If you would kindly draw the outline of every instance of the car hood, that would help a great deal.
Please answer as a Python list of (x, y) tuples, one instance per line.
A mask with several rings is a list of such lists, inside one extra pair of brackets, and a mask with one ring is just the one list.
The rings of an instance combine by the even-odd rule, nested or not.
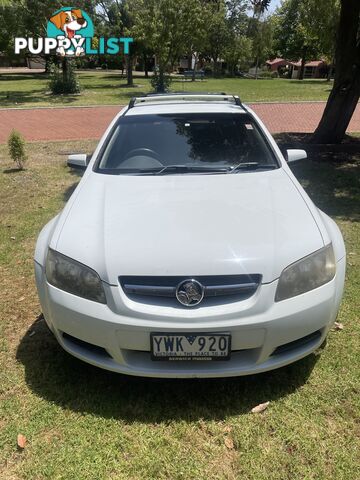
[(240, 173), (236, 174), (151, 176), (105, 175), (91, 172), (81, 182), (61, 215), (50, 245), (60, 252), (96, 270), (103, 280), (111, 284), (118, 284), (119, 275), (179, 275), (183, 276), (242, 274), (260, 273), (263, 277), (263, 284), (277, 279), (286, 266), (323, 246), (323, 241), (315, 220), (299, 191), (283, 169), (279, 168), (273, 171)]

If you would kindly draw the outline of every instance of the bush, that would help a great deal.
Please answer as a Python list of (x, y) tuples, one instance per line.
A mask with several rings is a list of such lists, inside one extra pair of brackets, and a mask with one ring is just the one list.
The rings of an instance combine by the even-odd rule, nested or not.
[[(80, 86), (76, 74), (75, 67), (70, 60), (64, 60), (62, 71), (58, 66), (53, 66), (51, 70), (49, 87), (52, 93), (56, 95), (59, 94), (72, 94), (80, 92)], [(66, 64), (66, 71), (64, 69)]]
[(25, 150), (25, 141), (21, 134), (17, 130), (12, 130), (12, 131), (8, 139), (8, 143), (9, 153), (11, 158), (17, 165), (20, 170), (23, 170), (27, 157)]
[(262, 70), (259, 69), (258, 72), (258, 78), (261, 79), (271, 79), (276, 78), (278, 77), (278, 73), (276, 71)]
[(169, 74), (163, 74), (162, 79), (158, 71), (156, 70), (151, 78), (151, 84), (156, 93), (162, 93), (170, 91), (170, 87), (172, 80)]

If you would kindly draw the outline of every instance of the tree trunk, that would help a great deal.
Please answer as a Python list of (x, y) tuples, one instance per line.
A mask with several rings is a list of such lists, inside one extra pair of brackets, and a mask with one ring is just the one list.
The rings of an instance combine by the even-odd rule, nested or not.
[(61, 63), (62, 65), (62, 73), (64, 85), (67, 81), (68, 75), (68, 59), (65, 55), (62, 59)]
[(127, 86), (132, 87), (133, 87), (133, 71), (132, 73), (133, 67), (133, 60), (131, 55), (127, 55), (126, 63), (127, 79)]
[(256, 57), (255, 72), (255, 79), (258, 79), (258, 69), (259, 63), (258, 56)]
[(330, 82), (334, 69), (335, 58), (333, 56), (330, 64), (328, 67), (327, 78), (327, 82)]
[(148, 76), (148, 61), (146, 53), (143, 54), (144, 68), (144, 72), (145, 78), (148, 78), (149, 74)]
[(358, 71), (357, 76), (351, 84), (343, 84), (333, 88), (331, 93), (321, 120), (311, 139), (311, 143), (341, 143), (345, 135), (348, 126), (358, 103), (360, 94), (360, 76)]
[(159, 65), (158, 77), (159, 79), (156, 86), (156, 93), (165, 93), (165, 70), (163, 66), (161, 65)]
[(328, 69), (326, 79), (327, 82), (330, 82), (332, 74), (332, 70), (333, 70), (332, 64), (328, 66)]
[(192, 53), (189, 53), (188, 56), (187, 61), (188, 59), (188, 70), (191, 70), (192, 68)]
[(302, 80), (304, 79), (305, 70), (306, 56), (307, 52), (307, 48), (305, 46), (302, 53), (302, 55), (301, 64), (299, 76), (299, 79)]
[(197, 53), (195, 53), (194, 56), (194, 67), (192, 71), (192, 81), (195, 82), (196, 78), (196, 72), (198, 57), (197, 58)]
[(360, 4), (359, 0), (341, 0), (341, 8), (336, 50), (336, 67), (334, 85), (326, 106), (321, 120), (311, 139), (312, 143), (341, 143), (345, 135), (348, 126), (359, 99), (360, 95), (360, 47), (357, 43), (357, 38), (360, 20)]
[(51, 69), (51, 59), (50, 55), (46, 55), (45, 58), (45, 69), (44, 73), (50, 73)]
[(218, 59), (218, 55), (213, 55), (212, 57), (214, 66), (213, 75), (215, 77), (217, 77), (219, 72), (219, 66)]

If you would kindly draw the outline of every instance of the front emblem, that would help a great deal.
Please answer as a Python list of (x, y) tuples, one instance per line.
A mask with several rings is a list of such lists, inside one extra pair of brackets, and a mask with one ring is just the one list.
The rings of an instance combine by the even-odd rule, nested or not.
[(202, 300), (204, 296), (204, 286), (196, 280), (192, 279), (188, 279), (183, 281), (179, 283), (176, 289), (176, 297), (179, 302), (183, 305), (189, 307), (195, 306), (199, 304)]

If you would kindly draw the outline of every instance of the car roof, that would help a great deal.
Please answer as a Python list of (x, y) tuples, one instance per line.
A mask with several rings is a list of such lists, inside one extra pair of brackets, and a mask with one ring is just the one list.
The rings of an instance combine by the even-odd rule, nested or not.
[(152, 94), (141, 97), (133, 97), (130, 101), (128, 109), (125, 114), (126, 116), (131, 115), (140, 115), (165, 113), (247, 113), (238, 97), (233, 95), (228, 95), (224, 93), (219, 94), (180, 92), (169, 94)]
[(247, 113), (243, 108), (238, 106), (225, 104), (220, 104), (201, 102), (192, 103), (190, 102), (185, 103), (177, 102), (172, 103), (140, 105), (127, 110), (125, 116), (134, 115), (160, 114), (193, 113), (240, 113), (244, 114)]

